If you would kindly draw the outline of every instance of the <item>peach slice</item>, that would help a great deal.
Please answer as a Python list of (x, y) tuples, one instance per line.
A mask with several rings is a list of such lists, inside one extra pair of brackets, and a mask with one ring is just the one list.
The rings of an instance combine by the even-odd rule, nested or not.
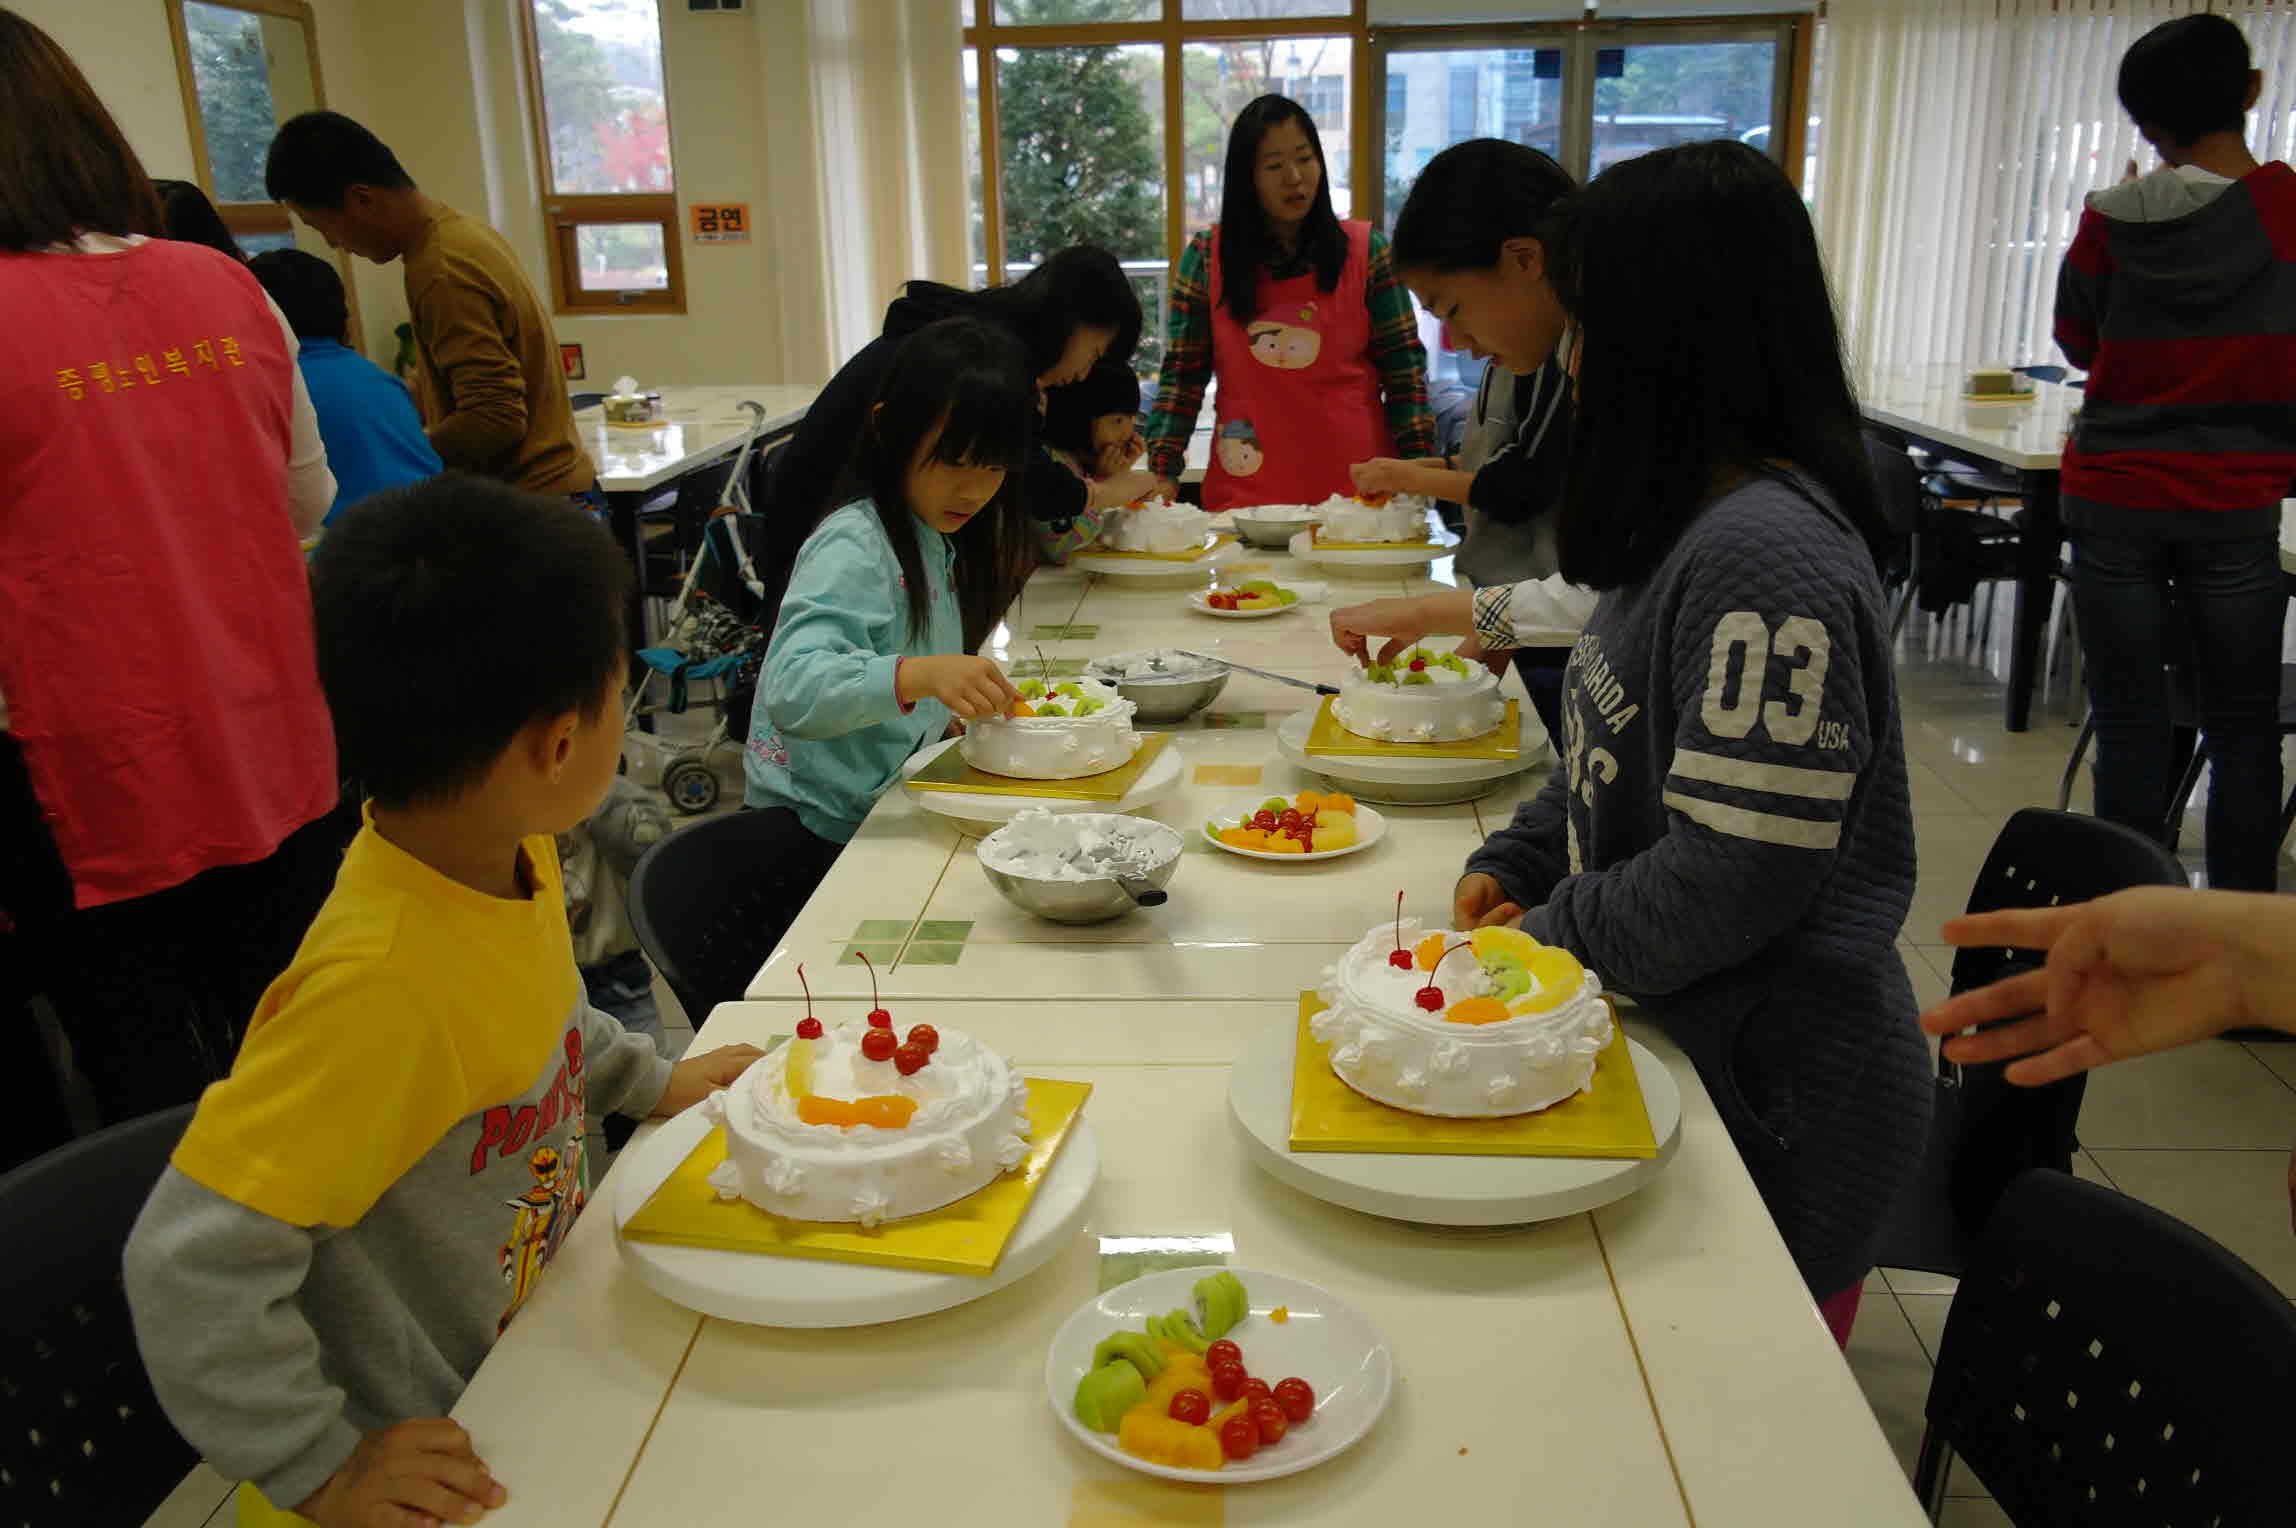
[(1447, 1021), (1458, 1024), (1477, 1025), (1505, 1022), (1515, 1017), (1504, 1003), (1487, 996), (1465, 998), (1451, 1005), (1445, 1015)]

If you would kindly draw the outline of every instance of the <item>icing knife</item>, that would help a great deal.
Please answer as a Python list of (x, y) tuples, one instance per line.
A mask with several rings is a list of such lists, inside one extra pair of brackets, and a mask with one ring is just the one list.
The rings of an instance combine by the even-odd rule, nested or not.
[(1225, 659), (1177, 649), (1185, 657), (1208, 663), (1215, 663), (1271, 681), (1308, 690), (1320, 695), (1335, 696), (1341, 693), (1337, 687), (1283, 675)]

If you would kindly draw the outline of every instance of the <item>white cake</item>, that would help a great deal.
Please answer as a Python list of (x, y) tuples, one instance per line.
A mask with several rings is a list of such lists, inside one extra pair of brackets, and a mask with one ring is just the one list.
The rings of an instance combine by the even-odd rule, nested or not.
[[(1429, 934), (1408, 919), (1372, 929), (1330, 970), (1319, 994), (1328, 1006), (1310, 1022), (1313, 1035), (1327, 1046), (1335, 1075), (1365, 1097), (1410, 1112), (1441, 1117), (1496, 1117), (1535, 1112), (1589, 1088), (1597, 1058), (1612, 1038), (1612, 1018), (1598, 979), (1565, 950), (1541, 945), (1519, 930), (1501, 928)], [(1431, 981), (1442, 1002), (1431, 1010), (1418, 1000)], [(1399, 945), (1413, 957), (1409, 969), (1397, 969), (1390, 960)]]
[(1161, 556), (1178, 556), (1203, 545), (1207, 532), (1207, 515), (1195, 507), (1160, 499), (1152, 500), (1139, 507), (1114, 510), (1102, 521), (1099, 544), (1107, 550), (1148, 553)]
[(1316, 507), (1314, 518), (1321, 523), (1315, 537), (1318, 543), (1414, 543), (1427, 541), (1429, 501), (1418, 495), (1398, 494), (1377, 507), (1356, 498), (1336, 495)]
[(1487, 668), (1449, 654), (1418, 647), (1398, 657), (1395, 665), (1375, 665), (1344, 678), (1333, 704), (1334, 715), (1345, 730), (1372, 739), (1401, 742), (1450, 742), (1483, 736), (1502, 724), (1506, 710), (1496, 679)]
[[(1024, 1161), (1030, 1149), (1026, 1083), (1002, 1058), (962, 1031), (943, 1029), (925, 1065), (905, 1076), (894, 1061), (870, 1061), (860, 1049), (868, 1025), (850, 1022), (829, 1028), (817, 1039), (798, 1039), (757, 1061), (729, 1088), (710, 1097), (703, 1108), (724, 1126), (727, 1156), (709, 1180), (722, 1199), (742, 1198), (778, 1216), (800, 1220), (876, 1224), (929, 1212), (968, 1196)], [(807, 1123), (802, 1114), (882, 1099), (909, 1099), (915, 1106), (905, 1125)]]
[(1103, 773), (1128, 763), (1141, 744), (1132, 724), (1137, 708), (1113, 687), (1092, 678), (1057, 682), (1049, 688), (1040, 681), (1026, 680), (1017, 685), (1031, 714), (969, 722), (959, 746), (967, 762), (983, 772), (1026, 779), (1068, 779)]

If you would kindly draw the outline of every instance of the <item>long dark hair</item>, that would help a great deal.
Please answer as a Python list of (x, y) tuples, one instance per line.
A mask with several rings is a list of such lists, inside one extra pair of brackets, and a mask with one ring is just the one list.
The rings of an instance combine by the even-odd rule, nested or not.
[(152, 182), (160, 200), (166, 237), (173, 240), (199, 244), (216, 250), (243, 264), (248, 260), (232, 233), (204, 191), (192, 182), (163, 178)]
[(112, 117), (69, 56), (45, 32), (12, 11), (0, 7), (0, 78), (9, 82), (7, 110), (0, 112), (0, 251), (28, 252), (70, 242), (83, 233), (158, 236), (162, 231), (160, 208), (150, 180)]
[(1396, 219), (1390, 241), (1391, 261), (1398, 270), (1417, 269), (1445, 272), (1490, 269), (1498, 265), (1504, 244), (1519, 237), (1543, 238), (1554, 209), (1578, 189), (1569, 172), (1543, 152), (1523, 144), (1484, 137), (1455, 144), (1434, 156), (1416, 178)]
[(1334, 292), (1347, 255), (1347, 239), (1332, 205), (1328, 162), (1313, 118), (1300, 104), (1282, 95), (1268, 94), (1255, 99), (1238, 114), (1229, 134), (1224, 164), (1219, 232), (1220, 268), (1225, 304), (1236, 321), (1246, 323), (1259, 316), (1257, 302), (1260, 273), (1275, 245), (1256, 187), (1256, 163), (1262, 141), (1275, 126), (1297, 121), (1320, 165), (1318, 187), (1300, 234), (1300, 249), (1313, 263), (1320, 292)]
[(945, 311), (985, 319), (1001, 327), (1022, 345), (1030, 379), (1044, 374), (1058, 361), (1077, 327), (1107, 328), (1114, 335), (1104, 356), (1127, 365), (1137, 348), (1143, 321), (1139, 298), (1114, 255), (1093, 245), (1074, 245), (1051, 254), (1018, 281), (968, 292), (927, 281), (910, 282), (908, 294), (936, 301)]
[(924, 632), (929, 621), (931, 583), (924, 565), (919, 523), (908, 503), (905, 479), (921, 445), (932, 436), (931, 462), (1001, 468), (1008, 474), (998, 493), (956, 536), (955, 584), (968, 638), (985, 609), (998, 601), (1005, 569), (1015, 560), (1028, 529), (1018, 498), (1019, 473), (1028, 449), (1037, 390), (1019, 345), (998, 326), (973, 317), (953, 317), (931, 323), (904, 340), (886, 377), (859, 448), (856, 465), (905, 580), (910, 636)]
[(1792, 464), (1814, 479), (1880, 558), (1888, 537), (1867, 462), (1830, 296), (1807, 209), (1780, 168), (1747, 145), (1724, 141), (1664, 148), (1609, 168), (1562, 210), (1548, 240), (1550, 280), (1582, 332), (1577, 411), (1557, 532), (1560, 570), (1572, 581), (1607, 590), (1646, 577), (1710, 500), (1723, 473), (1779, 476), (1779, 463)]

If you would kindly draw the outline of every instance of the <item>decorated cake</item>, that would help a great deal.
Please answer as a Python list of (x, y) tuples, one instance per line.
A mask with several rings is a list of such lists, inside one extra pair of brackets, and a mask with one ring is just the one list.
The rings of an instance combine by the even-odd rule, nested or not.
[(1374, 501), (1335, 495), (1316, 507), (1314, 517), (1320, 524), (1315, 536), (1317, 543), (1419, 543), (1428, 540), (1427, 512), (1430, 502), (1421, 496), (1398, 494)]
[(1415, 648), (1399, 656), (1393, 664), (1375, 664), (1343, 679), (1332, 712), (1343, 728), (1363, 737), (1396, 742), (1450, 742), (1479, 737), (1498, 727), (1506, 714), (1497, 679), (1484, 667), (1453, 654)]
[(1099, 546), (1106, 550), (1169, 556), (1181, 556), (1203, 545), (1207, 532), (1207, 517), (1203, 511), (1191, 506), (1156, 498), (1135, 507), (1114, 511), (1102, 521)]
[(1069, 779), (1103, 773), (1128, 763), (1142, 741), (1132, 725), (1137, 708), (1111, 685), (1090, 678), (1050, 683), (1032, 679), (1017, 684), (1023, 700), (1005, 718), (986, 718), (969, 723), (959, 745), (965, 760), (974, 768), (991, 774), (1028, 779)]
[(1446, 1117), (1497, 1117), (1535, 1112), (1590, 1088), (1596, 1059), (1612, 1038), (1612, 1019), (1597, 977), (1561, 948), (1542, 945), (1520, 929), (1493, 927), (1466, 933), (1421, 931), (1415, 919), (1369, 931), (1331, 970), (1318, 995), (1329, 1005), (1310, 1022), (1313, 1035), (1328, 1047), (1333, 1072), (1359, 1094), (1407, 1112)]
[(782, 1218), (872, 1225), (930, 1212), (970, 1195), (1026, 1160), (1031, 1130), (1026, 1083), (1001, 1057), (964, 1032), (918, 1024), (900, 1037), (881, 1006), (864, 1021), (828, 1026), (808, 1015), (789, 1044), (762, 1058), (703, 1106), (725, 1128), (726, 1158), (708, 1180), (722, 1199), (742, 1198)]

